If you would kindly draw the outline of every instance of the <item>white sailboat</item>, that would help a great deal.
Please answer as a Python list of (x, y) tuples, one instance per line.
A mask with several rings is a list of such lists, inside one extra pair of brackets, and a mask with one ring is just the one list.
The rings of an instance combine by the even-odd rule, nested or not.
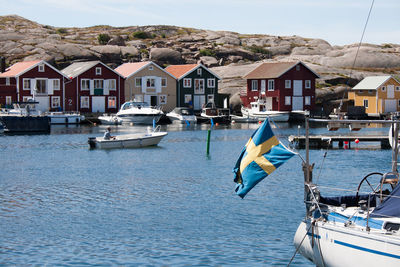
[[(312, 183), (312, 171), (313, 165), (309, 165), (308, 146), (308, 119), (306, 119), (306, 159), (303, 163), (305, 186), (305, 193), (306, 215), (300, 224), (294, 238), (294, 244), (298, 252), (318, 266), (324, 267), (355, 266), (371, 267), (376, 266), (400, 266), (400, 193), (399, 174), (397, 170), (397, 161), (398, 147), (397, 136), (400, 122), (398, 118), (390, 122), (396, 126), (393, 135), (396, 140), (393, 150), (392, 168), (386, 173), (375, 172), (367, 174), (361, 181), (355, 194), (335, 197), (323, 197), (318, 186)], [(360, 189), (365, 183), (369, 185), (371, 193), (361, 194)], [(379, 179), (374, 187), (372, 181), (374, 177)]]

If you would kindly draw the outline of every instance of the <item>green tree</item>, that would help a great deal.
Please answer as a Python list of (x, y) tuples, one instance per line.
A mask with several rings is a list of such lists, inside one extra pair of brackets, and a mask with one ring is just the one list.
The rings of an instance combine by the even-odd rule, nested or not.
[(99, 34), (98, 36), (98, 40), (99, 44), (104, 45), (108, 43), (108, 41), (112, 38), (107, 34)]

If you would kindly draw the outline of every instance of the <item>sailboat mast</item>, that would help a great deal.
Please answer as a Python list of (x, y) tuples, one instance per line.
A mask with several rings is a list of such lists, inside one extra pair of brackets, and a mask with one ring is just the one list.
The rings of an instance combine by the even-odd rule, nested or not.
[(393, 116), (392, 119), (395, 122), (392, 122), (392, 127), (393, 131), (391, 132), (393, 139), (392, 137), (393, 142), (392, 147), (392, 172), (397, 172), (398, 151), (399, 147), (398, 141), (399, 129), (398, 114), (397, 114)]

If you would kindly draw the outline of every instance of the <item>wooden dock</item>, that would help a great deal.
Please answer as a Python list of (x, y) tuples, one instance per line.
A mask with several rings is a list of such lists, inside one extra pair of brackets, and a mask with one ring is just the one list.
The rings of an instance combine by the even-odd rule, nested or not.
[[(351, 145), (357, 142), (361, 143), (370, 142), (375, 142), (380, 143), (381, 149), (390, 149), (391, 147), (389, 141), (388, 135), (357, 135), (359, 136), (351, 135), (313, 135), (309, 137), (309, 148), (332, 148), (334, 142), (337, 143), (339, 148), (343, 148), (345, 143), (350, 149)], [(289, 142), (293, 143), (297, 148), (304, 149), (305, 147), (305, 142), (306, 136), (298, 136), (292, 135), (288, 137)]]

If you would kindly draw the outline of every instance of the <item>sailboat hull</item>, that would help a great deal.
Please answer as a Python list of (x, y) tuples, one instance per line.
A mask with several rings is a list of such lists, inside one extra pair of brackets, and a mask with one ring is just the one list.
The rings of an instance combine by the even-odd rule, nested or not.
[(363, 228), (352, 227), (332, 222), (329, 223), (320, 221), (316, 223), (314, 227), (310, 227), (311, 221), (308, 220), (301, 223), (298, 228), (294, 240), (294, 244), (298, 252), (318, 266), (334, 267), (338, 266), (361, 266), (366, 267), (387, 266), (400, 266), (400, 237), (398, 234), (390, 235), (381, 230), (368, 232)]

